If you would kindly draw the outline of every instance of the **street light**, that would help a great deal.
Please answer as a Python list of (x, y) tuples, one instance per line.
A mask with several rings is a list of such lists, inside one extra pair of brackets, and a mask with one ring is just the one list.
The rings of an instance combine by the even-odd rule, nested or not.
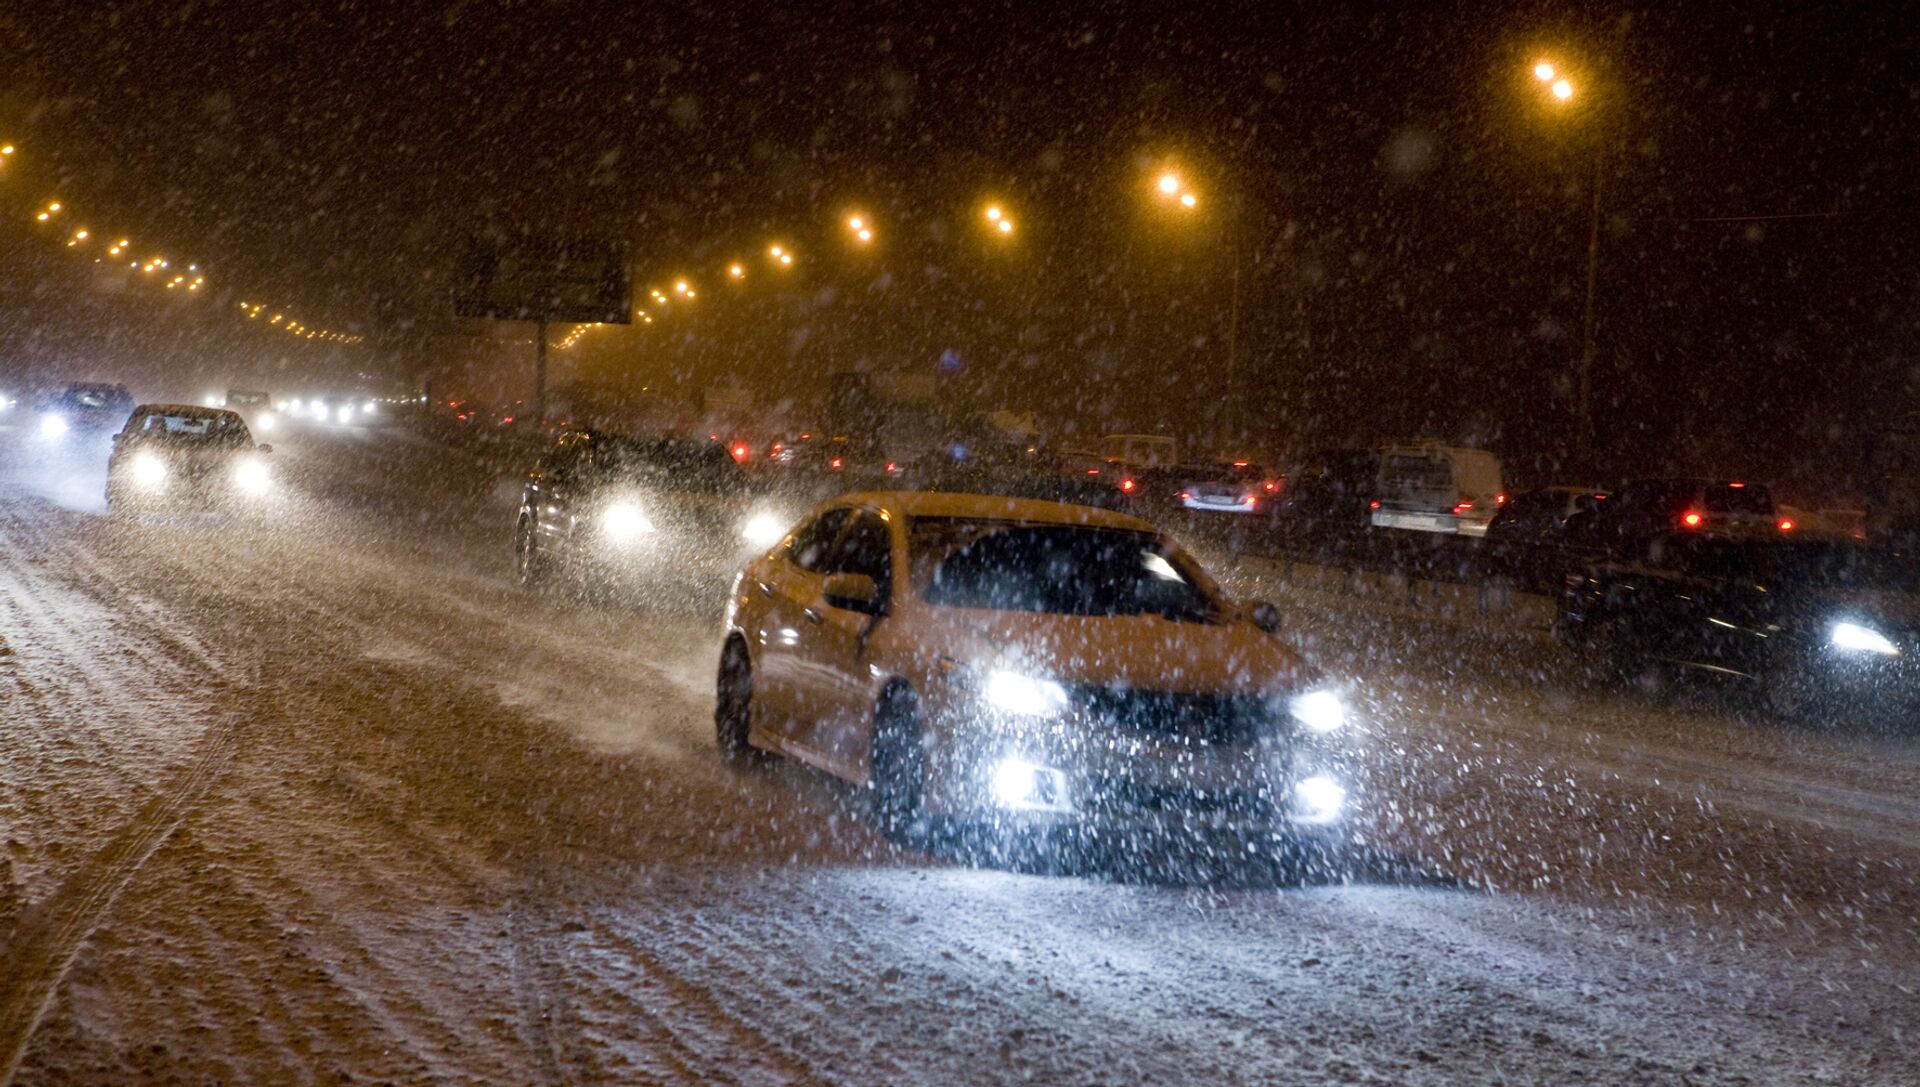
[[(1575, 448), (1578, 471), (1589, 472), (1594, 468), (1592, 461), (1593, 426), (1591, 404), (1592, 371), (1595, 352), (1596, 297), (1602, 206), (1602, 188), (1605, 142), (1599, 133), (1592, 135), (1591, 191), (1581, 352), (1578, 369)], [(1537, 81), (1546, 86), (1555, 103), (1567, 104), (1575, 97), (1575, 85), (1549, 62), (1541, 61), (1534, 65), (1532, 73)]]
[(990, 204), (983, 210), (983, 216), (989, 225), (989, 229), (993, 230), (1004, 237), (1012, 235), (1015, 229), (1013, 218), (998, 204)]
[[(1238, 246), (1231, 237), (1227, 244), (1230, 267), (1230, 293), (1228, 323), (1226, 333), (1226, 428), (1235, 443), (1240, 442), (1239, 398), (1237, 394), (1237, 329), (1241, 304), (1241, 273)], [(1158, 176), (1155, 187), (1160, 198), (1176, 204), (1182, 212), (1195, 211), (1198, 203), (1197, 196), (1175, 172), (1167, 171)], [(1239, 201), (1234, 200), (1228, 216), (1230, 231), (1239, 219)]]
[(864, 216), (860, 215), (853, 215), (848, 218), (847, 225), (859, 243), (866, 244), (871, 242), (873, 238), (873, 230)]

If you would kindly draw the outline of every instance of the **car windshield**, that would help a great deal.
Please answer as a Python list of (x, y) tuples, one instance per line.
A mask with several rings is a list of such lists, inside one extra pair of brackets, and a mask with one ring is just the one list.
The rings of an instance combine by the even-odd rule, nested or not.
[(1150, 533), (1083, 526), (922, 517), (913, 519), (909, 535), (910, 560), (917, 591), (924, 602), (943, 607), (1029, 612), (1079, 616), (1155, 616), (1187, 622), (1214, 622), (1221, 611), (1186, 559)]
[(250, 434), (240, 417), (230, 412), (196, 412), (192, 413), (150, 413), (142, 415), (131, 429), (142, 439), (170, 444), (224, 447), (241, 447), (250, 444)]

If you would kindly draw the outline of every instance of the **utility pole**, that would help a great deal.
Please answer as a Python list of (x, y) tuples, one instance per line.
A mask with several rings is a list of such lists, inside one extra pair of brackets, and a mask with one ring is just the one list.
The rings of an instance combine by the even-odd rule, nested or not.
[(1603, 138), (1595, 138), (1591, 187), (1591, 205), (1586, 272), (1582, 347), (1578, 374), (1576, 454), (1578, 471), (1590, 473), (1595, 469), (1593, 457), (1594, 428), (1591, 401), (1592, 373), (1595, 350), (1596, 297), (1601, 230), (1605, 147)]

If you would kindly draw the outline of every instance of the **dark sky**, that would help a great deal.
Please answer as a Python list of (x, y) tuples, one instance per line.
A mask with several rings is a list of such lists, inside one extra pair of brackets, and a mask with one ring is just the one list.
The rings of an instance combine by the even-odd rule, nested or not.
[[(762, 382), (849, 365), (915, 365), (957, 349), (991, 399), (1071, 404), (1092, 421), (1205, 429), (1217, 410), (1231, 266), (1242, 267), (1238, 348), (1248, 420), (1275, 445), (1431, 435), (1484, 442), (1546, 473), (1569, 428), (1571, 362), (1578, 355), (1589, 164), (1605, 152), (1597, 382), (1602, 447), (1623, 470), (1696, 469), (1807, 476), (1850, 471), (1849, 452), (1915, 383), (1920, 263), (1913, 255), (1920, 82), (1913, 21), (1895, 5), (1407, 5), (777, 5), (172, 3), (59, 5), (0, 17), (7, 39), (0, 136), (31, 143), (47, 181), (144, 236), (212, 261), (223, 281), (359, 328), (444, 325), (446, 280), (466, 231), (497, 223), (629, 239), (645, 282), (713, 266), (779, 235), (815, 255), (803, 290), (682, 325), (644, 349), (609, 333), (603, 366), (663, 368), (697, 382), (723, 371)], [(1146, 213), (1145, 180), (1162, 161), (1179, 162), (1217, 215), (1178, 232)], [(986, 193), (1022, 209), (1018, 260), (979, 249), (971, 218)], [(1582, 80), (1577, 110), (1546, 110), (1524, 69), (1544, 51)], [(856, 204), (885, 223), (884, 251), (849, 257), (836, 224)]]

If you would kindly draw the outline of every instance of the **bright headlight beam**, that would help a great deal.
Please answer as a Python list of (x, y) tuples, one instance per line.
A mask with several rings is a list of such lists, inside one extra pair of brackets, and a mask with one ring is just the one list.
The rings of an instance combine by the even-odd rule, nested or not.
[(608, 536), (618, 540), (630, 539), (654, 531), (654, 525), (643, 509), (630, 502), (616, 502), (604, 508), (599, 517), (601, 527)]
[(234, 468), (233, 477), (235, 485), (243, 492), (252, 495), (264, 494), (271, 487), (271, 479), (265, 464), (253, 457), (240, 461)]
[(1839, 649), (1866, 652), (1889, 656), (1899, 655), (1900, 650), (1892, 641), (1879, 632), (1856, 623), (1841, 622), (1835, 624), (1830, 631), (1830, 644)]
[(1006, 757), (995, 764), (991, 777), (991, 787), (995, 802), (1003, 807), (1016, 810), (1027, 809), (1063, 809), (1069, 806), (1064, 776), (1057, 770), (1016, 757)]
[(1055, 714), (1067, 709), (1068, 698), (1064, 687), (1060, 683), (999, 669), (988, 675), (984, 690), (985, 698), (990, 705), (1007, 712), (1023, 716), (1037, 716)]
[(1289, 712), (1302, 726), (1315, 733), (1327, 733), (1338, 729), (1345, 723), (1346, 713), (1344, 703), (1336, 693), (1326, 690), (1314, 690), (1297, 695), (1290, 701)]
[(40, 425), (40, 432), (44, 437), (57, 438), (68, 432), (69, 425), (64, 417), (58, 414), (48, 414), (42, 417)]
[(1299, 818), (1308, 823), (1322, 823), (1331, 821), (1338, 817), (1347, 797), (1347, 790), (1331, 778), (1323, 775), (1315, 775), (1303, 779), (1295, 784), (1294, 792), (1297, 803), (1296, 810)]
[(779, 542), (785, 535), (785, 526), (782, 521), (767, 513), (753, 515), (742, 527), (741, 536), (748, 543), (757, 547), (770, 547)]
[(132, 478), (139, 485), (148, 487), (157, 486), (166, 480), (168, 473), (166, 465), (157, 457), (151, 453), (141, 453), (132, 458), (129, 468)]

